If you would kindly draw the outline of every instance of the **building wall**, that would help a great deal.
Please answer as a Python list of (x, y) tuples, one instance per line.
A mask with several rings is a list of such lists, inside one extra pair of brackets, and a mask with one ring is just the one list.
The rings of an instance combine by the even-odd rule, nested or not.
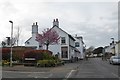
[[(55, 44), (53, 45), (49, 45), (48, 51), (49, 50), (53, 52), (53, 55), (60, 53), (58, 54), (61, 55), (61, 45), (59, 44)], [(59, 56), (60, 58), (62, 57), (60, 56)]]
[(118, 47), (118, 53), (120, 56), (120, 42), (119, 40)]
[(55, 45), (50, 45), (50, 49), (48, 50), (51, 50), (56, 53), (57, 52), (56, 49), (58, 46), (58, 51), (60, 51), (59, 53), (61, 54), (61, 50), (60, 46), (63, 47), (68, 47), (68, 58), (61, 58), (61, 55), (60, 56), (61, 59), (66, 60), (70, 60), (72, 58), (70, 57), (74, 55), (74, 50), (71, 46), (70, 48), (70, 44), (72, 46), (74, 46), (74, 41), (70, 38), (69, 38), (68, 34), (63, 31), (62, 31), (57, 27), (55, 27), (51, 30), (54, 30), (58, 33), (60, 37), (64, 37), (65, 37), (66, 44), (65, 42), (65, 44), (61, 44), (61, 38), (60, 38), (59, 43), (59, 45), (53, 46)]
[(108, 49), (107, 47), (105, 51), (108, 52), (112, 53), (111, 48), (109, 45)]
[[(25, 46), (28, 47), (32, 46), (30, 47), (34, 46), (32, 47), (36, 46), (36, 49), (39, 49), (39, 43), (35, 40), (36, 38), (35, 33), (34, 36), (30, 37), (32, 38), (26, 42), (25, 41)], [(29, 43), (29, 44), (28, 45), (28, 43)]]
[(75, 41), (74, 41), (69, 37), (68, 41), (69, 39), (69, 58), (72, 59), (72, 57), (76, 57), (76, 55), (74, 51), (75, 51)]
[(115, 45), (115, 50), (117, 56), (119, 54), (120, 56), (120, 42), (119, 42)]
[(117, 45), (116, 43), (115, 48), (116, 55), (118, 55), (118, 43)]
[(83, 59), (85, 55), (83, 51), (84, 47), (83, 46), (83, 41), (80, 37), (79, 39), (75, 38), (77, 40), (74, 42), (79, 42), (79, 47), (75, 47), (80, 51), (80, 54), (78, 54), (79, 56), (79, 58)]

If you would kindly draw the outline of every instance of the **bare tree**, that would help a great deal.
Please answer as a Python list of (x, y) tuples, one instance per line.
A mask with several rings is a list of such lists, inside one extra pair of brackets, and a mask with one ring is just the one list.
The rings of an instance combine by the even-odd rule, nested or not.
[(4, 41), (2, 41), (1, 45), (2, 43), (2, 47), (5, 47), (6, 46), (6, 42)]
[(87, 50), (86, 48), (86, 55), (90, 55), (93, 51), (94, 50), (94, 46), (90, 46)]
[(13, 39), (14, 46), (16, 44), (18, 47), (19, 45), (20, 37), (21, 31), (20, 27), (17, 28), (17, 33), (16, 33), (14, 38)]
[(17, 34), (17, 42), (16, 43), (18, 47), (19, 45), (19, 39), (21, 32), (20, 27), (18, 27)]

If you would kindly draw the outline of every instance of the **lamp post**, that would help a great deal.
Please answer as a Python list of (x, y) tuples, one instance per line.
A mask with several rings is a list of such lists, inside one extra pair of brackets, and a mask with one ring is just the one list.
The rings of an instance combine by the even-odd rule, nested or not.
[(11, 24), (11, 47), (10, 60), (10, 65), (12, 68), (12, 48), (13, 36), (13, 21), (9, 21)]

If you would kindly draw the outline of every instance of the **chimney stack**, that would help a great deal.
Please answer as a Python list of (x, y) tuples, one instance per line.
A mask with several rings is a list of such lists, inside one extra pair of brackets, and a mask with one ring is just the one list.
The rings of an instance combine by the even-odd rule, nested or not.
[(32, 36), (35, 36), (38, 32), (38, 26), (37, 22), (35, 23), (33, 23), (32, 28)]
[(54, 26), (59, 27), (59, 22), (57, 18), (53, 20), (53, 28)]
[(37, 21), (36, 24), (37, 26)]

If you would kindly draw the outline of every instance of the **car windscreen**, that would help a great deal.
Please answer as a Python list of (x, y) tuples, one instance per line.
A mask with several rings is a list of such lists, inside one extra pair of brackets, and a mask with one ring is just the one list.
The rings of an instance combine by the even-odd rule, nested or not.
[(120, 57), (115, 56), (115, 57), (112, 58), (114, 59), (120, 59)]

